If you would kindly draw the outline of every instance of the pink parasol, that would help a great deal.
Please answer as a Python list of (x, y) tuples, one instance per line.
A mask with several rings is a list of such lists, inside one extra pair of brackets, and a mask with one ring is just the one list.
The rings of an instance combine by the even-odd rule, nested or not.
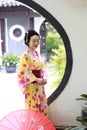
[(56, 130), (56, 129), (53, 124), (51, 120), (50, 120), (43, 114), (39, 112), (34, 111), (26, 109), (22, 109), (24, 110), (18, 110), (10, 113), (3, 118), (0, 122), (0, 130)]

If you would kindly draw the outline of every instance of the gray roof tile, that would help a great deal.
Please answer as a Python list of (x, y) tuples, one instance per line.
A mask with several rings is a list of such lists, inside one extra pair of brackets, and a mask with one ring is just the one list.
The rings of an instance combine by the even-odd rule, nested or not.
[(18, 6), (22, 5), (22, 3), (12, 0), (0, 0), (0, 7), (6, 7), (10, 6), (8, 7), (14, 6)]

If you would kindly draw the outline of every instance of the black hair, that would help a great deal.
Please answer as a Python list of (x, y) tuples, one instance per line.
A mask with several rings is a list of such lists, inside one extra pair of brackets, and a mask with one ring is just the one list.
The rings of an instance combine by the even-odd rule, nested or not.
[(24, 39), (25, 45), (29, 46), (29, 44), (30, 38), (34, 35), (38, 35), (36, 36), (40, 37), (38, 33), (34, 30), (27, 30), (29, 31), (25, 32), (25, 36)]

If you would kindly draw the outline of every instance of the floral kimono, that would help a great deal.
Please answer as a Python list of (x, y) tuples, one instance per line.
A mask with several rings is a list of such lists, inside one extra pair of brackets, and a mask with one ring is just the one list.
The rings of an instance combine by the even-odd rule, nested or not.
[(18, 71), (18, 80), (19, 86), (22, 92), (25, 96), (25, 107), (31, 109), (31, 110), (40, 111), (40, 112), (45, 114), (46, 116), (47, 114), (47, 101), (44, 88), (44, 85), (41, 85), (35, 82), (36, 76), (31, 72), (34, 70), (41, 70), (41, 73), (43, 77), (46, 76), (45, 66), (43, 62), (37, 52), (38, 51), (33, 51), (30, 49), (28, 49), (28, 50), (24, 52), (20, 58), (20, 63)]

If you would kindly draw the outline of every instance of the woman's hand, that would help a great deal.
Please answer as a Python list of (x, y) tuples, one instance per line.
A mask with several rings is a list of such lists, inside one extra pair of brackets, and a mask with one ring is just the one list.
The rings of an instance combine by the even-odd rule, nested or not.
[(47, 80), (43, 78), (43, 83), (44, 85), (47, 84)]
[(38, 84), (45, 85), (47, 82), (47, 80), (43, 78), (37, 78), (36, 81)]

